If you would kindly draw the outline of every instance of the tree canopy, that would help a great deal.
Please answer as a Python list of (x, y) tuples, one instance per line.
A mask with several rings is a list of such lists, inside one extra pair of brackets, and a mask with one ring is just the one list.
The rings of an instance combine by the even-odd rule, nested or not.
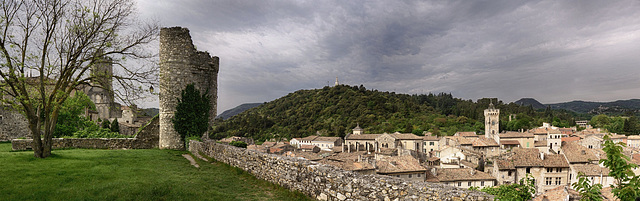
[(117, 80), (119, 98), (128, 98), (145, 94), (133, 90), (140, 89), (139, 84), (152, 83), (154, 73), (141, 63), (134, 67), (126, 66), (123, 62), (128, 59), (141, 59), (153, 57), (153, 53), (145, 52), (143, 46), (155, 40), (159, 28), (155, 24), (140, 22), (135, 16), (135, 2), (131, 0), (5, 0), (0, 3), (0, 76), (3, 80), (0, 84), (0, 92), (13, 98), (3, 100), (14, 105), (26, 116), (34, 140), (33, 147), (35, 157), (44, 158), (51, 154), (51, 141), (62, 104), (69, 96), (71, 92), (90, 84), (89, 81), (105, 75), (91, 73), (91, 69), (97, 65), (107, 63), (119, 67), (114, 73), (113, 78)]

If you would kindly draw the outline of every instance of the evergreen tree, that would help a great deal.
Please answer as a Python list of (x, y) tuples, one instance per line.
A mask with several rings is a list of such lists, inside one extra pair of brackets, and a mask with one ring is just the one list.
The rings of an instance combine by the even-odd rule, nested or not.
[(208, 91), (202, 94), (197, 90), (193, 84), (189, 84), (181, 93), (181, 98), (178, 99), (175, 115), (172, 120), (175, 129), (181, 136), (183, 140), (191, 136), (202, 136), (207, 131), (208, 127), (209, 111), (211, 106), (210, 103), (210, 98), (208, 95)]
[(104, 119), (106, 120), (102, 121), (101, 126), (103, 128), (110, 129), (110, 123), (108, 119)]
[(117, 118), (115, 118), (111, 123), (110, 130), (113, 132), (119, 133), (119, 124)]

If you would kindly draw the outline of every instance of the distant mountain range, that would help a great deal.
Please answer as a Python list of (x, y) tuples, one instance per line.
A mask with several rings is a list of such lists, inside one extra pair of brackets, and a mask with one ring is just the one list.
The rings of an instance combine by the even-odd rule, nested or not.
[(219, 115), (218, 114), (217, 118), (221, 118), (225, 120), (231, 118), (231, 117), (241, 113), (249, 109), (262, 105), (262, 103), (244, 103), (246, 104), (242, 104), (236, 107), (225, 111)]
[(615, 101), (611, 102), (598, 102), (578, 101), (574, 101), (562, 103), (548, 104), (543, 104), (532, 98), (523, 98), (513, 103), (520, 105), (532, 105), (536, 109), (543, 109), (549, 106), (553, 109), (563, 109), (576, 112), (577, 113), (605, 114), (621, 114), (627, 112), (632, 112), (636, 113), (640, 112), (640, 99), (620, 100)]

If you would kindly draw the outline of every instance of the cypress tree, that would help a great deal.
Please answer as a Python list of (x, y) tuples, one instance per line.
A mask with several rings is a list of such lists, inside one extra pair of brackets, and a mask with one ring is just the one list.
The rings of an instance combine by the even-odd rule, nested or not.
[(115, 118), (111, 123), (110, 129), (112, 132), (116, 132), (119, 133), (119, 124), (117, 120), (117, 118)]
[(197, 90), (195, 88), (193, 84), (189, 84), (181, 93), (181, 98), (178, 98), (178, 103), (176, 107), (176, 111), (172, 121), (174, 125), (174, 129), (178, 132), (183, 140), (192, 136), (202, 136), (208, 129), (208, 124), (210, 105), (210, 98), (208, 95), (208, 91), (202, 94)]

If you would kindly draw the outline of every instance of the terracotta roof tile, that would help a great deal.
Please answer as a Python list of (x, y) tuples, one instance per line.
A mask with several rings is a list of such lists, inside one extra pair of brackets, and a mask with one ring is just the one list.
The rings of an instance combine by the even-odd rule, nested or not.
[(500, 140), (500, 144), (505, 145), (520, 145), (519, 141), (515, 140)]
[(569, 164), (565, 158), (566, 157), (562, 154), (546, 154), (544, 155), (544, 159), (543, 161), (544, 167), (570, 167)]
[(586, 147), (580, 145), (576, 142), (574, 141), (571, 141), (567, 142), (563, 142), (561, 147), (562, 151), (567, 157), (569, 161), (569, 163), (587, 163), (591, 161), (595, 161), (601, 159), (592, 151), (596, 149), (589, 149)]
[(418, 160), (410, 156), (396, 156), (394, 157), (388, 157), (381, 160), (376, 161), (377, 168), (378, 168), (376, 172), (384, 174), (394, 173), (409, 172), (426, 171), (426, 168), (422, 167)]
[(503, 133), (499, 134), (500, 138), (532, 138), (534, 137), (533, 133), (521, 132), (505, 132), (507, 133)]
[(477, 132), (459, 132), (455, 133), (456, 136), (467, 137), (477, 137), (479, 136), (475, 133)]
[(581, 172), (585, 174), (587, 176), (598, 176), (602, 175), (607, 177), (610, 171), (608, 168), (604, 167), (600, 167), (599, 165), (595, 164), (575, 164), (574, 166), (573, 164), (573, 169), (577, 172)]
[(315, 141), (330, 142), (335, 142), (339, 140), (341, 138), (339, 137), (318, 137), (311, 141)]
[(441, 138), (437, 136), (435, 136), (425, 135), (423, 138), (423, 140), (428, 141), (439, 141)]
[(394, 138), (402, 140), (422, 140), (423, 138), (422, 136), (418, 136), (414, 134), (410, 133), (400, 134), (402, 133), (396, 133), (392, 134), (388, 134)]
[(477, 138), (479, 139), (474, 140), (472, 144), (473, 147), (497, 147), (500, 145), (493, 139), (487, 138), (483, 136), (481, 136)]
[(303, 141), (312, 141), (318, 137), (319, 136), (311, 135), (313, 136), (308, 136), (301, 139)]
[(383, 134), (350, 134), (345, 137), (345, 140), (374, 140), (382, 135)]

